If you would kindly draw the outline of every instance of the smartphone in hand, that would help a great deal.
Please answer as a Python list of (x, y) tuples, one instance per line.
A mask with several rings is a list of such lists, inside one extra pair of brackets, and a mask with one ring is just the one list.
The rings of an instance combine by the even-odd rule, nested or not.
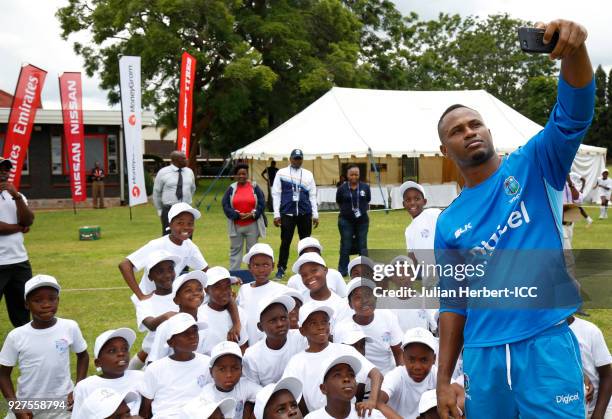
[(520, 27), (518, 30), (518, 35), (521, 48), (524, 52), (531, 53), (551, 53), (554, 49), (558, 41), (559, 36), (558, 32), (555, 32), (551, 40), (548, 44), (544, 44), (543, 41), (544, 29), (528, 27)]

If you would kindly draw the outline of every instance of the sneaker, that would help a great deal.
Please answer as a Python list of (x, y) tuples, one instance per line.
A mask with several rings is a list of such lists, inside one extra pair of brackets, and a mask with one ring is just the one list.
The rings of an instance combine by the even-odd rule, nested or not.
[(279, 267), (277, 272), (275, 276), (275, 278), (279, 280), (283, 278), (285, 273), (285, 269), (280, 267)]
[(593, 221), (593, 220), (590, 216), (586, 218), (586, 228), (588, 228), (592, 225)]

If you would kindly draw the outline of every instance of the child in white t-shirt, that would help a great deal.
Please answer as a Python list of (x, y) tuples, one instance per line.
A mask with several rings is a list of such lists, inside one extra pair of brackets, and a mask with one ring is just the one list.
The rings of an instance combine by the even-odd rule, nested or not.
[(260, 302), (258, 327), (264, 332), (266, 337), (247, 349), (244, 355), (243, 364), (243, 374), (252, 381), (262, 386), (277, 382), (282, 377), (285, 367), (293, 355), (302, 351), (307, 348), (307, 341), (298, 330), (290, 330), (288, 313), (292, 311), (295, 303), (293, 298), (286, 294), (268, 297)]
[(365, 417), (377, 419), (384, 419), (385, 417), (378, 409), (367, 409), (363, 406), (352, 403), (357, 391), (357, 385), (356, 376), (362, 368), (362, 364), (359, 359), (351, 355), (341, 355), (328, 359), (325, 363), (321, 374), (319, 378), (320, 389), (326, 398), (326, 402), (325, 406), (306, 415), (305, 419), (324, 419), (345, 418), (356, 419)]
[(302, 398), (302, 383), (297, 379), (293, 377), (287, 377), (275, 383), (269, 384), (257, 393), (254, 411), (255, 419), (286, 419), (288, 418), (299, 419), (303, 418), (297, 402)]
[[(415, 328), (406, 332), (402, 341), (402, 347), (405, 366), (398, 366), (385, 376), (380, 395), (378, 407), (386, 416), (398, 415), (402, 418), (416, 418), (418, 414), (418, 407), (421, 396), (426, 390), (436, 389), (437, 377), (437, 369), (435, 365), (437, 344), (435, 338), (428, 330), (421, 328)], [(453, 387), (460, 394), (463, 390), (459, 385), (454, 383)]]
[(373, 289), (377, 286), (374, 282), (368, 279), (357, 277), (351, 280), (348, 285), (348, 301), (355, 314), (336, 325), (336, 330), (353, 327), (353, 325), (357, 325), (361, 328), (365, 335), (371, 338), (370, 342), (366, 343), (365, 357), (377, 367), (384, 375), (397, 366), (403, 365), (401, 345), (402, 333), (393, 314), (385, 310), (376, 310), (376, 299), (373, 294)]
[(373, 279), (374, 275), (375, 263), (373, 260), (366, 256), (358, 256), (349, 261), (347, 268), (348, 272), (351, 279), (358, 277)]
[[(328, 268), (326, 276), (327, 287), (342, 298), (346, 297), (346, 284), (340, 272), (332, 268)], [(321, 255), (323, 248), (319, 241), (313, 237), (305, 237), (298, 242), (298, 257), (305, 253), (314, 252)], [(301, 293), (305, 293), (307, 289), (303, 283), (302, 279), (298, 272), (292, 275), (287, 282), (287, 286), (296, 290)]]
[[(98, 389), (110, 389), (120, 394), (137, 393), (142, 383), (144, 373), (140, 371), (127, 370), (129, 358), (129, 351), (137, 336), (130, 328), (120, 328), (106, 331), (97, 337), (94, 346), (94, 364), (100, 372), (99, 376), (91, 376), (79, 382), (74, 389), (74, 403), (72, 414), (72, 419), (89, 419), (89, 412), (85, 406), (86, 400)], [(140, 404), (140, 396), (127, 405), (132, 415), (138, 415)]]
[[(144, 417), (165, 418), (179, 415), (183, 407), (191, 400), (199, 396), (204, 387), (211, 381), (209, 366), (210, 357), (195, 352), (199, 342), (199, 326), (194, 317), (187, 313), (179, 313), (166, 321), (163, 328), (164, 338), (173, 353), (148, 365), (145, 371), (143, 384), (140, 392), (143, 396), (140, 409), (140, 416)], [(162, 334), (162, 330), (158, 330), (157, 338)]]
[(247, 329), (249, 345), (253, 345), (266, 336), (258, 329), (257, 325), (259, 316), (258, 315), (259, 301), (268, 296), (283, 293), (287, 290), (287, 286), (268, 280), (274, 268), (274, 257), (272, 248), (268, 244), (262, 243), (257, 243), (251, 247), (248, 253), (243, 256), (243, 263), (247, 264), (250, 272), (256, 281), (241, 286), (237, 298), (238, 305), (246, 312), (247, 318)]
[(334, 316), (332, 320), (332, 332), (335, 325), (344, 319), (350, 317), (353, 313), (344, 297), (343, 299), (328, 288), (326, 280), (327, 267), (325, 262), (319, 254), (314, 252), (303, 253), (292, 266), (293, 272), (299, 273), (307, 290), (303, 295), (305, 303), (312, 301), (318, 304), (322, 304), (330, 306), (334, 311)]
[(283, 377), (295, 377), (303, 383), (303, 396), (300, 406), (304, 414), (321, 408), (325, 406), (325, 398), (320, 389), (321, 372), (327, 359), (341, 355), (352, 355), (361, 361), (362, 367), (357, 377), (357, 382), (364, 385), (369, 379), (371, 383), (370, 399), (360, 402), (359, 408), (372, 409), (376, 406), (383, 376), (377, 368), (351, 346), (329, 342), (330, 332), (330, 320), (333, 315), (333, 309), (326, 305), (322, 305), (315, 302), (305, 303), (300, 312), (300, 333), (308, 339), (308, 348), (304, 351), (294, 355), (286, 366)]
[(185, 203), (177, 203), (171, 207), (168, 216), (170, 223), (170, 233), (159, 238), (150, 241), (145, 245), (128, 256), (119, 265), (119, 269), (126, 283), (139, 300), (143, 300), (155, 290), (154, 285), (148, 278), (148, 274), (145, 270), (139, 285), (136, 283), (135, 272), (145, 268), (151, 253), (157, 250), (164, 250), (181, 258), (179, 262), (175, 264), (175, 273), (178, 277), (186, 267), (196, 270), (205, 270), (208, 265), (197, 245), (192, 242), (190, 238), (195, 228), (195, 220), (200, 219), (200, 212)]
[[(206, 284), (206, 274), (201, 271), (191, 271), (176, 278), (172, 285), (172, 294), (174, 303), (177, 304), (180, 313), (186, 313), (192, 316), (200, 325), (199, 342), (196, 352), (204, 354), (203, 349), (207, 335), (205, 329), (208, 325), (204, 320), (199, 318), (199, 310), (204, 299), (204, 288)], [(151, 351), (147, 359), (147, 364), (163, 358), (173, 353), (167, 342), (167, 333), (166, 329), (168, 320), (166, 320), (157, 329), (154, 340), (151, 346)]]
[(206, 398), (202, 394), (188, 403), (183, 407), (181, 419), (201, 418), (206, 419), (224, 419), (233, 417), (236, 406), (236, 401), (231, 398), (225, 398), (218, 401), (212, 401)]
[(210, 362), (210, 373), (214, 382), (208, 384), (203, 390), (201, 396), (211, 401), (219, 401), (225, 398), (233, 398), (236, 402), (236, 408), (233, 416), (227, 416), (235, 419), (250, 418), (253, 413), (254, 404), (257, 392), (261, 390), (261, 386), (242, 376), (242, 353), (240, 347), (234, 342), (226, 341), (219, 343), (212, 348)]
[[(0, 388), (6, 400), (10, 401), (18, 399), (54, 399), (62, 401), (65, 405), (64, 410), (57, 410), (57, 417), (70, 417), (70, 413), (65, 409), (72, 405), (72, 397), (73, 385), (70, 372), (70, 351), (76, 353), (77, 363), (76, 369), (77, 375), (76, 379), (77, 383), (86, 377), (89, 360), (86, 343), (76, 321), (56, 317), (59, 301), (60, 286), (54, 277), (47, 275), (37, 275), (26, 282), (24, 296), (26, 307), (31, 313), (33, 321), (10, 331), (0, 352)], [(16, 394), (11, 380), (12, 369), (18, 365), (21, 372), (17, 380), (17, 391)], [(26, 414), (31, 411), (21, 410), (14, 413)]]
[(294, 289), (288, 289), (285, 294), (292, 297), (295, 303), (294, 308), (288, 313), (290, 325), (290, 329), (295, 329), (296, 331), (299, 327), (298, 323), (299, 319), (299, 311), (301, 307), (304, 303), (304, 295), (298, 291)]
[[(583, 372), (589, 379), (593, 387), (593, 397), (587, 407), (587, 417), (600, 418), (598, 417), (612, 418), (612, 402), (610, 402), (610, 391), (612, 388), (612, 357), (604, 339), (602, 332), (596, 325), (592, 323), (574, 316), (569, 316), (568, 322), (579, 343), (582, 362)], [(603, 392), (599, 390), (603, 388), (608, 390)]]
[[(218, 266), (207, 269), (206, 276), (206, 293), (208, 297), (208, 301), (199, 307), (198, 314), (198, 319), (205, 321), (208, 325), (206, 336), (201, 352), (209, 356), (213, 346), (219, 343), (228, 340), (232, 340), (230, 334), (233, 324), (229, 308), (233, 302), (231, 285), (233, 280), (228, 270), (223, 267)], [(237, 307), (239, 315), (241, 327), (239, 337), (236, 341), (244, 352), (248, 346), (248, 334), (246, 329), (247, 319), (246, 315), (242, 309)]]
[(136, 311), (136, 318), (138, 330), (147, 333), (142, 342), (142, 349), (131, 359), (128, 369), (141, 369), (144, 364), (153, 344), (155, 333), (160, 324), (179, 311), (178, 305), (173, 301), (172, 288), (172, 284), (175, 278), (175, 265), (180, 262), (180, 257), (171, 254), (164, 250), (159, 250), (151, 253), (146, 267), (146, 271), (148, 275), (148, 279), (155, 284), (155, 290), (150, 297), (144, 300), (139, 300), (133, 293), (131, 300), (135, 307)]

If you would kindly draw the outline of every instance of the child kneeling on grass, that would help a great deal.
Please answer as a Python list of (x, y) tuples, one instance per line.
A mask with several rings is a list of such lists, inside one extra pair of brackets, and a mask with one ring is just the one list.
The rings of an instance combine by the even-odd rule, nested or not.
[(197, 397), (208, 383), (212, 381), (209, 371), (209, 357), (195, 352), (199, 342), (199, 325), (193, 316), (187, 313), (178, 313), (165, 322), (164, 332), (167, 343), (172, 350), (173, 354), (149, 364), (144, 374), (144, 381), (140, 392), (143, 396), (140, 409), (140, 416), (147, 418), (154, 417), (163, 418), (178, 415), (184, 406), (191, 400)]
[(242, 377), (242, 353), (240, 347), (235, 342), (225, 341), (214, 346), (211, 352), (211, 358), (209, 362), (210, 368), (210, 373), (214, 382), (204, 387), (201, 396), (211, 401), (219, 401), (228, 397), (236, 400), (236, 407), (233, 419), (251, 419), (253, 415), (253, 408), (257, 392), (261, 390), (261, 386), (252, 382), (247, 378)]
[[(59, 304), (60, 286), (54, 277), (47, 275), (37, 275), (26, 282), (24, 295), (26, 307), (31, 312), (32, 321), (9, 332), (0, 353), (0, 388), (6, 400), (11, 401), (29, 399), (55, 399), (65, 404), (63, 409), (35, 411), (25, 409), (9, 412), (8, 417), (26, 418), (51, 416), (55, 418), (70, 418), (70, 413), (67, 409), (73, 405), (73, 385), (70, 372), (70, 351), (75, 352), (77, 359), (77, 383), (86, 377), (89, 360), (86, 343), (76, 321), (55, 317)], [(11, 371), (18, 365), (21, 372), (17, 380), (17, 392), (15, 392), (11, 379)]]
[[(127, 370), (129, 361), (130, 349), (136, 339), (136, 335), (130, 328), (121, 328), (106, 331), (96, 338), (94, 348), (94, 364), (100, 372), (99, 376), (91, 376), (79, 382), (74, 388), (74, 403), (72, 414), (72, 419), (89, 419), (87, 409), (84, 408), (84, 404), (88, 397), (100, 388), (111, 389), (121, 394), (131, 392), (138, 392), (143, 380), (144, 375), (142, 371)], [(138, 415), (140, 404), (140, 396), (128, 405), (133, 415)]]

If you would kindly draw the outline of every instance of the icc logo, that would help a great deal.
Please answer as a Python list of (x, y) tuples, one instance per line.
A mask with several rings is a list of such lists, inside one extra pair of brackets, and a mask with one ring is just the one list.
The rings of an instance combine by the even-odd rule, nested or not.
[(128, 119), (128, 123), (133, 126), (135, 125), (136, 121), (136, 116), (133, 114), (131, 114)]
[(509, 195), (513, 195), (517, 194), (520, 190), (520, 188), (521, 188), (519, 183), (513, 176), (509, 176), (504, 182), (504, 189), (506, 194)]
[(132, 189), (132, 196), (135, 197), (139, 197), (140, 193), (140, 191), (139, 187), (135, 185)]

